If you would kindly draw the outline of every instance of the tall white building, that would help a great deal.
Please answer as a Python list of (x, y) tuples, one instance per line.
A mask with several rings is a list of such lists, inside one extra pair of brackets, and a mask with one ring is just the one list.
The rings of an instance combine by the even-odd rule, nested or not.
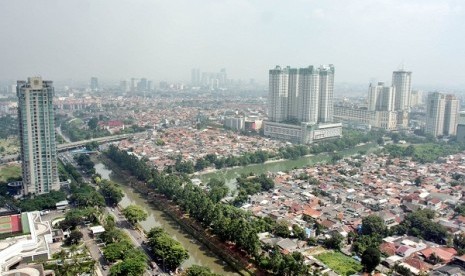
[(276, 68), (269, 71), (269, 117), (272, 122), (284, 122), (289, 120), (296, 119), (301, 122), (321, 123), (332, 122), (333, 110), (334, 69), (333, 65), (317, 67), (311, 66), (299, 69), (287, 67), (283, 68), (277, 66)]
[(458, 121), (459, 115), (460, 103), (458, 99), (453, 95), (446, 95), (446, 100), (444, 118), (444, 135), (456, 135)]
[(319, 114), (318, 121), (324, 123), (333, 122), (333, 106), (334, 84), (334, 75), (335, 71), (333, 65), (329, 65), (327, 66), (322, 66), (318, 69), (319, 81), (320, 81), (319, 86)]
[(393, 88), (394, 86), (395, 92), (395, 110), (399, 111), (410, 110), (411, 85), (411, 76), (412, 72), (401, 70), (393, 72), (392, 83)]
[(378, 82), (377, 85), (370, 84), (369, 88), (368, 97), (368, 110), (375, 111), (394, 111), (394, 92), (395, 90), (393, 86), (389, 87), (385, 86), (383, 82)]
[(427, 101), (426, 120), (425, 132), (431, 134), (435, 136), (448, 135), (455, 135), (456, 133), (459, 113), (459, 100), (453, 95), (447, 95), (437, 92), (429, 93)]
[(320, 103), (319, 101), (320, 89), (320, 84), (319, 75), (317, 69), (316, 71), (312, 65), (307, 68), (299, 69), (299, 83), (297, 87), (298, 91), (297, 94), (299, 95), (297, 100), (299, 104), (298, 105), (298, 114), (297, 118), (302, 122), (318, 123)]
[(21, 151), (22, 169), (23, 185), (25, 194), (43, 194), (60, 188), (58, 175), (57, 158), (57, 152), (55, 132), (53, 99), (54, 93), (54, 89), (52, 81), (44, 81), (39, 77), (32, 77), (25, 81), (17, 81), (18, 110), (18, 116)]
[(277, 138), (305, 143), (310, 143), (316, 140), (334, 137), (340, 137), (341, 133), (341, 124), (332, 124), (333, 116), (334, 65), (328, 65), (317, 68), (313, 66), (298, 69), (289, 67), (281, 68), (279, 65), (269, 71), (269, 82), (268, 113), (269, 121), (265, 123), (265, 135)]
[(276, 68), (269, 71), (269, 88), (268, 107), (269, 119), (274, 122), (279, 122), (284, 121), (288, 119), (288, 112), (289, 108), (288, 95), (289, 89), (288, 85), (289, 77), (289, 67), (282, 69), (278, 65)]

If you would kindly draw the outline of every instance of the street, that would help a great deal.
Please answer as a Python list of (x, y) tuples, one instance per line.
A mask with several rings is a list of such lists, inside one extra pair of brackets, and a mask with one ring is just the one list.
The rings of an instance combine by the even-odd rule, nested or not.
[(106, 211), (114, 217), (115, 217), (115, 221), (117, 226), (118, 227), (127, 233), (133, 243), (137, 248), (141, 248), (145, 252), (148, 257), (149, 261), (154, 265), (154, 269), (148, 268), (145, 275), (168, 275), (162, 273), (162, 268), (161, 270), (156, 263), (151, 260), (154, 260), (154, 256), (146, 244), (147, 240), (145, 234), (138, 230), (133, 228), (133, 227), (124, 217), (121, 213), (118, 208), (114, 208), (106, 207)]

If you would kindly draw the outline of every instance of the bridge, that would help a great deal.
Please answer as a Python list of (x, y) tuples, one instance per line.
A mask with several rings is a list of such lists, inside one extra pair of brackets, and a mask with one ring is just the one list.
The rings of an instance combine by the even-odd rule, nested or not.
[[(100, 144), (110, 142), (117, 141), (129, 138), (130, 138), (135, 134), (120, 134), (122, 135), (117, 135), (101, 137), (92, 139), (73, 142), (60, 144), (57, 145), (57, 152), (61, 152), (82, 147), (89, 143), (94, 142), (96, 142)], [(0, 159), (0, 164), (4, 164), (5, 163), (14, 161), (18, 159), (20, 155), (18, 154), (12, 154), (14, 155), (9, 155), (4, 157)]]
[(59, 144), (57, 147), (57, 151), (59, 152), (66, 151), (70, 149), (73, 149), (82, 147), (89, 143), (94, 142), (96, 142), (100, 144), (103, 143), (117, 141), (129, 138), (133, 136), (133, 134), (121, 134), (123, 135), (118, 135), (108, 136), (79, 141), (75, 142)]

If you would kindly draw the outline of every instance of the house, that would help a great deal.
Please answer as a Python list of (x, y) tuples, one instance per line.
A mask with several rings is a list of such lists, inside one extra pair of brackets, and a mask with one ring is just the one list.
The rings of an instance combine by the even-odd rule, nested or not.
[(296, 241), (286, 238), (287, 239), (283, 239), (277, 242), (276, 245), (284, 251), (291, 252), (295, 251), (297, 249), (298, 245), (297, 245)]
[(435, 211), (439, 210), (441, 208), (442, 202), (441, 200), (437, 198), (433, 198), (433, 199), (427, 201), (427, 208), (428, 208)]
[(433, 254), (441, 259), (443, 263), (448, 263), (453, 260), (453, 258), (457, 253), (457, 251), (453, 248), (432, 247), (430, 247), (420, 251), (418, 253), (426, 259), (429, 259)]
[(394, 243), (388, 242), (383, 242), (379, 247), (380, 252), (388, 256), (392, 256), (396, 254), (396, 247)]
[(102, 129), (108, 130), (109, 132), (113, 134), (114, 133), (125, 129), (125, 126), (123, 122), (118, 120), (111, 120), (109, 121), (102, 121), (98, 123), (99, 127)]

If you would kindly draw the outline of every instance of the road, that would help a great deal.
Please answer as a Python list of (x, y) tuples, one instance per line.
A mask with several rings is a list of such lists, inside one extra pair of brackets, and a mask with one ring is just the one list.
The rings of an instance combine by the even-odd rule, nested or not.
[(71, 143), (72, 141), (66, 136), (62, 133), (61, 128), (61, 123), (60, 126), (56, 127), (56, 133), (60, 135), (64, 140), (67, 143)]
[(97, 261), (97, 265), (96, 274), (99, 276), (106, 276), (109, 274), (108, 265), (101, 252), (100, 249), (93, 238), (90, 235), (90, 229), (87, 227), (83, 227), (79, 229), (83, 235), (83, 238), (84, 242), (90, 253), (92, 258)]
[[(124, 217), (118, 208), (114, 208), (106, 207), (106, 212), (110, 214), (115, 218), (116, 226), (126, 232), (135, 246), (135, 247), (143, 250), (147, 255), (149, 260), (154, 260), (154, 256), (147, 245), (146, 246), (147, 239), (144, 233), (139, 230), (134, 228)], [(162, 269), (155, 264), (155, 268), (153, 269), (148, 268), (145, 275), (168, 275), (162, 273)]]
[[(60, 151), (59, 152), (77, 148), (82, 147), (91, 142), (104, 143), (108, 142), (121, 140), (132, 137), (135, 134), (124, 134), (120, 135), (116, 135), (108, 136), (97, 138), (86, 140), (79, 141), (75, 142), (65, 143), (57, 145), (57, 151)], [(15, 154), (11, 155), (7, 155), (0, 159), (0, 164), (1, 164), (18, 160), (19, 156), (19, 154)]]

